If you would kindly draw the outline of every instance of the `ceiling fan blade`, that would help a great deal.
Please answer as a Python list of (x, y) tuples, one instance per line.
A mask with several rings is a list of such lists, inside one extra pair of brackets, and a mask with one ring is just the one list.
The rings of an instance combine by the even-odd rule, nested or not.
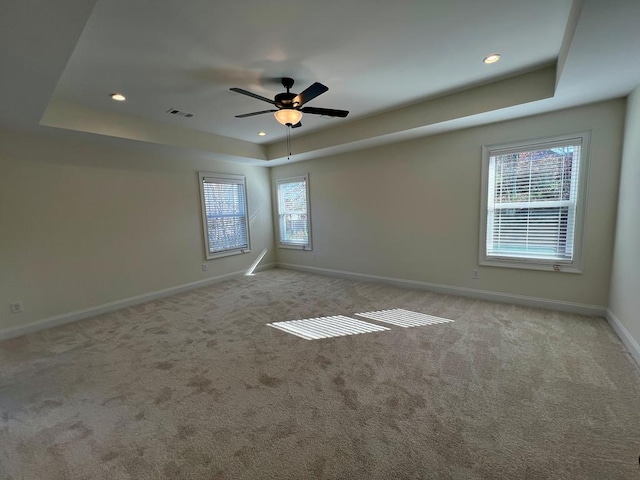
[(300, 120), (299, 122), (294, 125), (291, 126), (291, 128), (298, 128), (302, 126), (302, 124)]
[(258, 99), (274, 105), (276, 103), (272, 100), (257, 94), (250, 92), (246, 90), (234, 87), (229, 90), (239, 93)]
[(332, 109), (311, 107), (304, 107), (299, 110), (304, 113), (320, 115), (345, 118), (349, 113), (349, 111), (343, 110)]
[(320, 83), (316, 82), (310, 86), (302, 92), (296, 96), (293, 100), (293, 106), (300, 107), (311, 100), (324, 93), (328, 91), (328, 87)]
[(244, 114), (234, 116), (237, 118), (244, 118), (262, 114), (266, 113), (275, 112), (278, 110), (266, 110), (255, 112)]

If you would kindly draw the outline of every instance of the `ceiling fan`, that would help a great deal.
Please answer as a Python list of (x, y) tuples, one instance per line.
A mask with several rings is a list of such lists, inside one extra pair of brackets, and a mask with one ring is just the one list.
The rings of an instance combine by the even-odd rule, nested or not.
[(273, 113), (277, 121), (283, 125), (293, 128), (297, 128), (301, 126), (301, 120), (303, 113), (345, 118), (349, 112), (345, 110), (329, 109), (303, 106), (308, 102), (329, 90), (328, 87), (320, 83), (316, 82), (299, 94), (291, 93), (290, 90), (294, 84), (294, 80), (285, 76), (281, 81), (284, 88), (286, 88), (286, 92), (280, 93), (275, 96), (273, 100), (246, 90), (234, 87), (229, 90), (252, 97), (274, 105), (277, 109), (264, 110), (240, 115), (236, 115), (236, 118), (242, 118), (269, 113)]

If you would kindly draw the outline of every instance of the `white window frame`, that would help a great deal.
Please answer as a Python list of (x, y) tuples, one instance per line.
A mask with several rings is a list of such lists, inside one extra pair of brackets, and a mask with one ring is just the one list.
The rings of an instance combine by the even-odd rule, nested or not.
[[(312, 236), (311, 213), (310, 198), (309, 175), (307, 174), (292, 177), (278, 178), (274, 180), (274, 187), (275, 207), (278, 238), (278, 244), (279, 248), (283, 248), (296, 249), (308, 251), (312, 251)], [(281, 225), (280, 218), (281, 214), (280, 209), (279, 193), (278, 189), (279, 185), (289, 183), (297, 183), (303, 181), (305, 182), (306, 192), (306, 208), (308, 235), (308, 242), (305, 244), (294, 242), (289, 242), (282, 238)]]
[[(582, 273), (582, 253), (584, 216), (587, 193), (587, 179), (590, 136), (589, 132), (579, 133), (497, 145), (485, 145), (482, 149), (482, 178), (480, 224), (479, 259), (479, 265), (575, 273)], [(487, 254), (487, 244), (488, 222), (492, 221), (488, 213), (490, 204), (489, 195), (490, 185), (489, 185), (491, 157), (496, 155), (537, 150), (562, 145), (578, 144), (581, 146), (579, 159), (577, 184), (572, 183), (572, 188), (577, 188), (575, 214), (573, 218), (573, 258), (569, 260), (529, 258), (515, 255), (511, 257), (503, 256), (491, 256)]]
[[(244, 175), (227, 174), (223, 174), (208, 172), (198, 172), (199, 185), (200, 189), (201, 209), (203, 228), (205, 255), (207, 260), (250, 252), (251, 248), (249, 224), (249, 215), (247, 197), (246, 179)], [(239, 184), (243, 186), (244, 219), (247, 237), (246, 247), (230, 249), (212, 252), (208, 231), (208, 227), (204, 183)]]

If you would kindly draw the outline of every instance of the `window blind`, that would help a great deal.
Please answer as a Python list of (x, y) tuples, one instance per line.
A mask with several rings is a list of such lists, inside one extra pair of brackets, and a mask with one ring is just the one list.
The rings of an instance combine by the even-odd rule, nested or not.
[(208, 242), (208, 254), (214, 254), (236, 250), (244, 250), (249, 248), (249, 242), (246, 201), (245, 180), (242, 176), (222, 176), (220, 177), (202, 177), (203, 189), (204, 212), (206, 221), (206, 231)]
[(280, 243), (285, 245), (302, 246), (310, 246), (310, 231), (307, 176), (288, 179), (280, 179), (276, 181), (277, 191), (277, 200), (279, 220)]
[(581, 150), (581, 139), (574, 139), (568, 142), (539, 145), (534, 149), (490, 152), (488, 184), (486, 244), (487, 257), (513, 258), (571, 263), (574, 255), (574, 235), (576, 219), (578, 174)]

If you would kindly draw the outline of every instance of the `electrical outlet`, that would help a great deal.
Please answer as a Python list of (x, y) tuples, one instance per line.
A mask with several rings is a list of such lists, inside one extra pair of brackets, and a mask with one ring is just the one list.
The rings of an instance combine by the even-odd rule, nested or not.
[(471, 274), (471, 278), (475, 280), (479, 279), (480, 277), (479, 272), (480, 271), (476, 269), (472, 269)]
[(16, 301), (18, 302), (14, 302), (10, 303), (10, 308), (12, 313), (19, 313), (23, 311), (23, 306), (21, 301)]
[(208, 271), (208, 264), (204, 263), (202, 265), (202, 271)]

